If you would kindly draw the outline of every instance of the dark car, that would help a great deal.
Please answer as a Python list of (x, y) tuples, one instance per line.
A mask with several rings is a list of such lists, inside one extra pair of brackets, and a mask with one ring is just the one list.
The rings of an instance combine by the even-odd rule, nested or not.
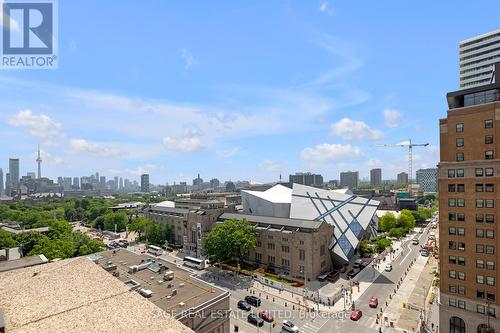
[(260, 327), (264, 325), (264, 320), (256, 315), (257, 314), (252, 313), (250, 314), (249, 314), (247, 318), (248, 322)]
[(237, 303), (238, 308), (246, 311), (250, 311), (251, 310), (251, 306), (245, 301), (241, 300)]
[(358, 269), (352, 269), (347, 273), (347, 277), (351, 279), (357, 275), (358, 274), (360, 270)]
[(246, 296), (245, 299), (245, 301), (249, 304), (254, 306), (257, 307), (261, 305), (261, 301), (258, 297), (252, 296)]

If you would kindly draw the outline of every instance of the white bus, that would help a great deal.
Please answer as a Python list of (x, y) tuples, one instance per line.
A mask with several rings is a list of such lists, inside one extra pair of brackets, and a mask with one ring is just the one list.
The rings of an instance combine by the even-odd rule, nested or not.
[(163, 249), (160, 248), (160, 247), (152, 245), (148, 245), (147, 248), (147, 252), (156, 256), (159, 256), (163, 254)]
[(183, 264), (189, 267), (199, 269), (197, 270), (201, 270), (205, 268), (205, 260), (192, 257), (185, 257), (184, 260)]

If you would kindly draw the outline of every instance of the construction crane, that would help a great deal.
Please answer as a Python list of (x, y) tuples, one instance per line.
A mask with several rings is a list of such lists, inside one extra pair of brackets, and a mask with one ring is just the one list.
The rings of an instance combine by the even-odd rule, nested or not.
[(412, 197), (412, 176), (413, 172), (412, 155), (412, 151), (413, 147), (425, 147), (429, 145), (429, 143), (425, 143), (421, 144), (412, 143), (411, 139), (408, 139), (408, 140), (401, 142), (397, 144), (381, 144), (376, 146), (381, 147), (408, 147), (408, 188), (409, 196)]

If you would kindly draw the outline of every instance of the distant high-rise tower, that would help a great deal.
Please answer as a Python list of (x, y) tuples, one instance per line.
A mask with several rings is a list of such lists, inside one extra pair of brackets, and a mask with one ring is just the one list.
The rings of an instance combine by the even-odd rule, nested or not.
[(15, 159), (11, 158), (10, 160), (9, 158), (9, 167), (10, 181), (11, 189), (13, 190), (17, 190), (19, 185), (20, 175), (20, 171), (19, 159)]
[(1, 167), (0, 170), (0, 195), (2, 195), (4, 190), (4, 184), (3, 171)]
[(38, 173), (37, 178), (40, 179), (41, 179), (41, 165), (42, 161), (40, 151), (40, 145), (38, 145), (38, 152), (36, 161), (38, 166)]
[(149, 174), (142, 174), (141, 177), (141, 192), (149, 192)]
[(382, 171), (380, 168), (377, 168), (370, 170), (370, 182), (372, 186), (378, 186), (382, 184)]
[(466, 89), (486, 85), (496, 81), (494, 80), (498, 79), (493, 76), (494, 70), (494, 64), (500, 61), (500, 29), (464, 40), (459, 44), (460, 76), (460, 89)]
[(11, 186), (10, 177), (10, 173), (6, 173), (5, 180), (5, 194), (8, 196), (12, 195), (11, 194)]

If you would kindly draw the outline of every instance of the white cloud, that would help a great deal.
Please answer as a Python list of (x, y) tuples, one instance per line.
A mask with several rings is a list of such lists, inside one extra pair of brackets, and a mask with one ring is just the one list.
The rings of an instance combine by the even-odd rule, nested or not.
[(163, 144), (166, 149), (171, 152), (188, 153), (204, 150), (207, 147), (200, 137), (196, 137), (192, 136), (192, 137), (186, 136), (188, 137), (175, 138), (171, 137), (167, 137), (163, 138)]
[(361, 150), (359, 147), (348, 144), (345, 145), (341, 144), (332, 144), (324, 143), (316, 145), (314, 148), (307, 148), (303, 149), (301, 153), (301, 157), (305, 160), (313, 162), (320, 162), (336, 160), (340, 161), (347, 160), (352, 160), (360, 157), (363, 155)]
[(194, 67), (198, 65), (198, 62), (197, 62), (192, 54), (192, 53), (185, 49), (182, 49), (181, 52), (181, 56), (184, 61), (184, 68), (185, 70), (189, 70)]
[(319, 11), (328, 15), (332, 15), (333, 13), (333, 9), (332, 9), (327, 1), (322, 1), (319, 8)]
[(383, 161), (379, 159), (369, 159), (367, 163), (368, 166), (371, 167), (379, 167), (383, 166)]
[[(42, 160), (42, 172), (43, 170), (43, 166), (47, 164), (50, 165), (64, 165), (65, 163), (64, 159), (58, 156), (55, 156), (50, 153), (46, 151), (41, 149), (40, 151), (40, 155)], [(35, 158), (38, 156), (38, 152), (34, 152), (32, 156)]]
[(361, 121), (358, 121), (347, 118), (343, 118), (338, 122), (331, 125), (331, 130), (333, 135), (341, 137), (346, 140), (378, 140), (383, 138), (384, 134), (380, 130), (372, 129), (365, 123)]
[(403, 114), (395, 109), (390, 109), (388, 108), (383, 111), (384, 119), (384, 125), (390, 128), (394, 128), (400, 125), (400, 123), (403, 118)]
[(19, 127), (28, 129), (30, 134), (33, 136), (44, 139), (48, 139), (56, 137), (61, 135), (62, 124), (55, 121), (48, 116), (43, 114), (37, 115), (33, 114), (32, 110), (21, 110), (14, 116), (8, 119), (8, 124), (15, 127)]
[(271, 160), (264, 160), (260, 165), (261, 169), (262, 169), (267, 172), (277, 172), (282, 171), (283, 168), (282, 165), (281, 165), (275, 161)]
[(234, 156), (241, 152), (241, 148), (239, 147), (235, 147), (231, 148), (218, 150), (216, 152), (217, 155), (223, 158), (229, 158)]
[(95, 156), (104, 157), (123, 157), (125, 154), (113, 148), (106, 146), (102, 144), (88, 141), (84, 139), (73, 139), (70, 141), (72, 150), (77, 153), (91, 154)]

